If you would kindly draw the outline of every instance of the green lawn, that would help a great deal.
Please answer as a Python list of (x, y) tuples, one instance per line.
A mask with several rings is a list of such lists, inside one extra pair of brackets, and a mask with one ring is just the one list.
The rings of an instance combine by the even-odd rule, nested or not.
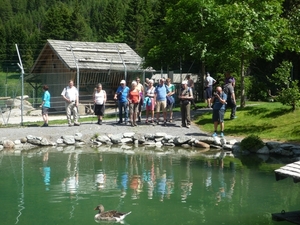
[[(247, 102), (246, 108), (238, 108), (236, 114), (238, 118), (234, 120), (229, 120), (230, 114), (229, 110), (226, 112), (225, 119), (225, 135), (237, 136), (241, 136), (245, 137), (251, 134), (258, 135), (260, 138), (265, 139), (283, 141), (287, 141), (300, 142), (300, 124), (299, 109), (293, 112), (290, 107), (284, 106), (280, 103), (276, 102)], [(211, 112), (196, 117), (194, 122), (199, 125), (201, 129), (207, 132), (213, 132), (212, 116)]]

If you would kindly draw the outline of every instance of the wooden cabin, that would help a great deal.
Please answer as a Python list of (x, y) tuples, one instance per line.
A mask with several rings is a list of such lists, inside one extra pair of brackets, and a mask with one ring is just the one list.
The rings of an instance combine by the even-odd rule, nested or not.
[(63, 88), (67, 86), (70, 79), (74, 80), (75, 86), (79, 89), (80, 103), (92, 103), (92, 94), (97, 83), (102, 83), (103, 89), (108, 93), (108, 99), (112, 99), (114, 92), (123, 78), (129, 82), (138, 76), (142, 78), (146, 74), (142, 67), (142, 58), (132, 49), (128, 45), (124, 43), (85, 42), (75, 41), (47, 40), (47, 42), (36, 60), (29, 76), (25, 77), (25, 81), (36, 87), (39, 85), (47, 84), (52, 97), (51, 101), (52, 105), (51, 109), (60, 110), (64, 108), (64, 102), (62, 101), (61, 94)]

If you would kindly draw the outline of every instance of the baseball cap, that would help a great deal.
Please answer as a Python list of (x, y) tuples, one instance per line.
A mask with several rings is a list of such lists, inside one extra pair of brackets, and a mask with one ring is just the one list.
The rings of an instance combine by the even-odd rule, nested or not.
[(121, 80), (120, 84), (125, 84), (127, 82), (125, 80)]
[(188, 81), (184, 80), (183, 82), (182, 80), (182, 84), (188, 84)]

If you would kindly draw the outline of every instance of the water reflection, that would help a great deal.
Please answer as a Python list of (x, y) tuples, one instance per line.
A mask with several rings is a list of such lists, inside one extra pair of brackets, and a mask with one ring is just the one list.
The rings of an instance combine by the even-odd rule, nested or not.
[[(92, 222), (94, 215), (93, 208), (101, 203), (108, 209), (112, 209), (120, 211), (132, 211), (131, 215), (125, 218), (127, 223), (136, 224), (144, 218), (143, 224), (157, 224), (162, 220), (168, 224), (256, 224), (273, 224), (269, 213), (280, 211), (284, 206), (286, 211), (295, 206), (300, 197), (296, 195), (297, 189), (291, 186), (290, 182), (276, 182), (272, 174), (261, 173), (257, 168), (248, 169), (240, 160), (229, 155), (212, 152), (200, 156), (192, 152), (189, 156), (185, 149), (172, 149), (167, 152), (163, 152), (152, 149), (121, 152), (117, 149), (112, 152), (102, 151), (98, 153), (95, 149), (55, 148), (44, 149), (24, 152), (20, 155), (16, 155), (11, 152), (0, 152), (0, 185), (3, 196), (0, 200), (2, 205), (7, 206), (0, 214), (1, 218), (5, 218), (4, 224), (45, 224), (51, 218), (54, 224), (83, 224), (87, 222)], [(36, 217), (35, 221), (31, 221), (32, 213), (38, 209), (41, 215)], [(285, 198), (284, 205), (278, 208), (278, 198)], [(15, 212), (16, 205), (19, 210)]]

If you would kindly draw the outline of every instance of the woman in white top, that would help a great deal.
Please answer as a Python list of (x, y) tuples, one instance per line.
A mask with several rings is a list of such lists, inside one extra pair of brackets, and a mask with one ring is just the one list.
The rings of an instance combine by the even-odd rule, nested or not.
[(155, 99), (155, 89), (153, 85), (154, 81), (153, 80), (149, 80), (149, 85), (145, 94), (145, 96), (144, 103), (146, 107), (146, 123), (148, 123), (148, 117), (150, 113), (151, 119), (151, 123), (154, 124), (154, 117)]
[(95, 89), (94, 94), (93, 92), (93, 97), (95, 106), (94, 109), (95, 115), (97, 115), (98, 119), (98, 120), (97, 124), (102, 125), (102, 119), (104, 114), (105, 108), (105, 103), (107, 98), (105, 90), (102, 90), (102, 85), (100, 82)]

